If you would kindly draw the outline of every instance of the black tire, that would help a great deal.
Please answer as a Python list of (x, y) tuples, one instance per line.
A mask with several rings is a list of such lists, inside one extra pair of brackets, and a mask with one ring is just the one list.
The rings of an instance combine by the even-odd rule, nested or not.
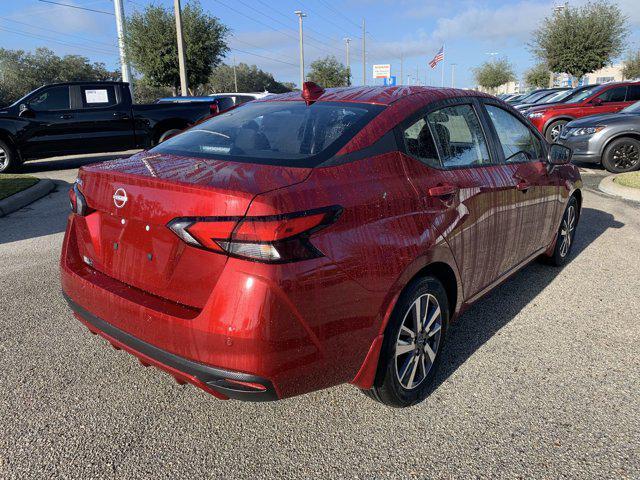
[(0, 140), (0, 173), (7, 173), (18, 170), (20, 163), (17, 153), (5, 142)]
[(562, 129), (568, 122), (568, 120), (559, 120), (553, 122), (549, 124), (545, 132), (545, 137), (549, 143), (557, 143), (559, 135)]
[(623, 137), (612, 141), (605, 149), (602, 159), (602, 164), (607, 171), (614, 173), (622, 173), (634, 171), (640, 169), (640, 141), (629, 137)]
[(158, 144), (161, 143), (167, 139), (181, 132), (183, 130), (177, 129), (170, 129), (160, 134), (156, 143)]
[[(548, 259), (548, 263), (557, 266), (563, 266), (567, 261), (570, 255), (575, 239), (575, 233), (579, 218), (578, 201), (572, 196), (569, 200), (565, 209), (560, 226), (558, 230), (557, 237), (553, 253)], [(568, 245), (566, 245), (565, 241), (568, 241)], [(568, 230), (568, 238), (566, 233)]]
[[(370, 390), (363, 392), (369, 397), (391, 407), (407, 407), (421, 402), (429, 395), (442, 355), (449, 319), (449, 310), (447, 294), (441, 282), (436, 277), (426, 276), (412, 282), (401, 295), (395, 307), (386, 329), (378, 366), (375, 384)], [(416, 304), (421, 309), (419, 317), (427, 318), (416, 329), (415, 318)], [(406, 331), (410, 329), (414, 331), (413, 337)], [(403, 352), (396, 355), (398, 348)], [(415, 336), (415, 330), (421, 332)]]

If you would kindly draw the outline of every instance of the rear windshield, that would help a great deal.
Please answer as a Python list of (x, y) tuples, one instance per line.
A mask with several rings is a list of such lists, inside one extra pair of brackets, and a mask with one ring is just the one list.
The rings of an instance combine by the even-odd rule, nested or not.
[(259, 163), (306, 167), (315, 166), (333, 155), (358, 131), (385, 107), (374, 105), (354, 103), (317, 102), (308, 106), (303, 102), (281, 101), (280, 102), (250, 102), (193, 127), (153, 148), (151, 152)]

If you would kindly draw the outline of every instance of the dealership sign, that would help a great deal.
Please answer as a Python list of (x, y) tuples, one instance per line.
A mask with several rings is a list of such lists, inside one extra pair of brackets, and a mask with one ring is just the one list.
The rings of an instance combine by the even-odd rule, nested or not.
[(379, 64), (377, 65), (373, 65), (373, 78), (389, 78), (390, 76), (391, 65), (389, 64)]

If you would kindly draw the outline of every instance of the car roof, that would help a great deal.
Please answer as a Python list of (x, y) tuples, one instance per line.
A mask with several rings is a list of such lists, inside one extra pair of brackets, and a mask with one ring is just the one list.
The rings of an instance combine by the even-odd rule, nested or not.
[[(353, 87), (327, 88), (314, 102), (334, 102), (365, 103), (381, 105), (389, 105), (407, 96), (419, 94), (432, 96), (434, 101), (447, 98), (466, 97), (487, 97), (494, 98), (491, 95), (477, 91), (449, 88), (443, 88), (420, 86), (359, 86)], [(258, 100), (260, 102), (287, 101), (304, 101), (300, 90), (288, 93), (271, 95)]]

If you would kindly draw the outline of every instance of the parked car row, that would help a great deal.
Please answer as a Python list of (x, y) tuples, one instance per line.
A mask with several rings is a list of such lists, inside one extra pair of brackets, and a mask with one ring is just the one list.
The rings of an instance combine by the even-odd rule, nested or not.
[(574, 89), (544, 89), (522, 96), (504, 97), (526, 116), (537, 129), (550, 143), (557, 142), (573, 148), (575, 160), (592, 163), (601, 163), (609, 172), (620, 173), (640, 169), (640, 106), (636, 105), (640, 98), (640, 82), (612, 82), (607, 84), (582, 86)]
[(402, 408), (422, 401), (431, 391), (451, 323), (474, 302), (540, 255), (553, 265), (563, 265), (570, 255), (582, 202), (580, 173), (570, 162), (569, 148), (551, 144), (510, 105), (480, 92), (422, 87), (354, 87), (325, 90), (307, 81), (302, 91), (262, 98), (233, 108), (130, 158), (82, 167), (70, 193), (71, 207), (61, 258), (61, 280), (65, 297), (78, 319), (113, 345), (138, 357), (143, 365), (153, 365), (220, 398), (260, 401), (281, 399), (349, 382), (379, 402)]

